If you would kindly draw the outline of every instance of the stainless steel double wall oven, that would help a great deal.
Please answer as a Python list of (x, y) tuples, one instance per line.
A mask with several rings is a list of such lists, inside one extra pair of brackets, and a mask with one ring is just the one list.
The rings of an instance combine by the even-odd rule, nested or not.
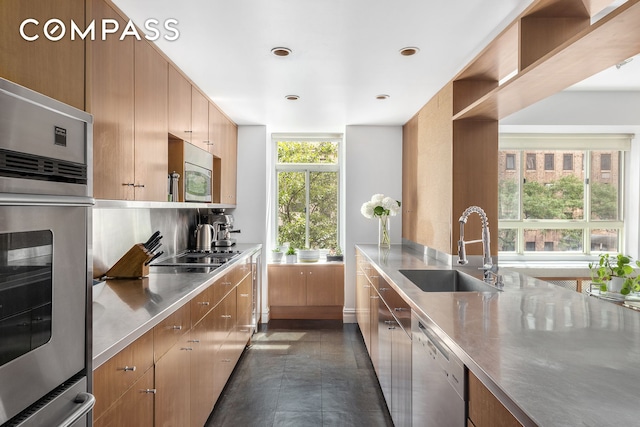
[(88, 114), (0, 78), (0, 426), (85, 426), (91, 424), (87, 415), (95, 399), (89, 393), (91, 370), (90, 334), (91, 330), (91, 271), (90, 252), (92, 189), (92, 118)]

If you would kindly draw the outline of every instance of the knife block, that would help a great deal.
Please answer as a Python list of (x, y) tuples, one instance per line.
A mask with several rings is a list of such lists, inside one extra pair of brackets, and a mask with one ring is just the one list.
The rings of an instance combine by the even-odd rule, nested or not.
[(149, 272), (149, 266), (145, 265), (154, 255), (147, 251), (143, 244), (136, 244), (123, 256), (118, 260), (114, 266), (105, 273), (107, 277), (115, 279), (125, 279), (140, 278), (148, 276)]

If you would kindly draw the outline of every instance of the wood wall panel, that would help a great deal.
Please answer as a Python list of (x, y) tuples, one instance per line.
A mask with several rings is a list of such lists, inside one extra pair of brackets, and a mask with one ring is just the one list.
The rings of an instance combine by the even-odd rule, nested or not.
[(453, 137), (451, 117), (452, 111), (452, 85), (448, 84), (420, 111), (419, 116), (418, 135), (417, 200), (417, 242), (447, 253), (450, 249), (451, 235), (450, 230), (451, 224), (452, 190), (451, 179), (453, 166), (452, 161), (452, 147), (451, 142)]
[[(454, 121), (453, 154), (453, 202), (451, 254), (457, 254), (457, 242), (459, 238), (459, 224), (458, 219), (467, 207), (474, 205), (481, 207), (487, 215), (490, 228), (494, 230), (494, 237), (491, 242), (491, 254), (497, 254), (497, 250), (498, 166), (498, 121), (467, 121)], [(470, 218), (465, 228), (465, 240), (472, 240), (481, 239), (481, 222), (478, 215), (473, 214)], [(467, 255), (482, 255), (482, 243), (467, 246)]]
[(418, 197), (417, 186), (417, 166), (418, 134), (419, 116), (417, 113), (403, 128), (402, 177), (402, 237), (416, 242), (417, 220), (417, 201)]

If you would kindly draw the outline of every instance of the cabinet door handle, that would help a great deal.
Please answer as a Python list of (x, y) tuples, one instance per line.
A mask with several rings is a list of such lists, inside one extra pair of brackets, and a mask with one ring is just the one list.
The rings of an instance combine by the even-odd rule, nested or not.
[(135, 184), (134, 187), (137, 188), (143, 188), (146, 186), (143, 184)]
[(225, 318), (232, 318), (232, 316), (230, 315), (223, 315), (220, 317)]
[(379, 297), (375, 295), (370, 297), (372, 299), (378, 299)]
[(369, 288), (372, 286), (368, 285), (363, 285), (363, 288)]
[(227, 286), (231, 285), (231, 282), (225, 281), (227, 282), (222, 282), (223, 285)]
[(246, 294), (240, 294), (241, 297), (247, 297), (250, 295), (248, 294), (244, 293)]
[(221, 361), (224, 363), (229, 363), (232, 361), (229, 359), (222, 359)]
[(198, 304), (204, 306), (209, 306), (210, 304), (210, 302), (208, 301), (201, 301), (196, 304)]
[(174, 325), (169, 328), (172, 330), (181, 330), (182, 328), (182, 326), (180, 325)]
[(126, 366), (120, 369), (126, 372), (131, 371), (131, 372), (136, 371), (136, 366)]
[(135, 186), (135, 184), (133, 183), (122, 183), (122, 186)]
[(141, 389), (143, 390), (139, 390), (143, 393), (152, 394), (156, 394), (157, 392), (157, 390), (155, 389)]
[(390, 325), (394, 323), (394, 322), (390, 320), (387, 320), (383, 322), (386, 323), (384, 324)]
[(381, 291), (387, 291), (388, 289), (389, 288), (382, 287), (378, 290)]
[(196, 339), (192, 339), (194, 340), (188, 340), (188, 342), (193, 343), (200, 343), (200, 340)]
[(302, 271), (299, 273), (302, 275), (304, 275), (304, 272)]
[(187, 133), (191, 133), (194, 131), (190, 130), (186, 130), (183, 132)]
[(179, 350), (187, 351), (191, 351), (194, 349), (190, 347), (183, 347)]
[(408, 311), (408, 309), (406, 308), (400, 307), (396, 307), (398, 308), (394, 308), (395, 311), (400, 312), (404, 311)]

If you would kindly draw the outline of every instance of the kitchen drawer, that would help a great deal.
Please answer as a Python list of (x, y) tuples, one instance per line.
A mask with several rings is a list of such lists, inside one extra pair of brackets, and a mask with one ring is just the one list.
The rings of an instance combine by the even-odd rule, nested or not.
[[(155, 391), (154, 386), (154, 369), (148, 369), (144, 374), (129, 390), (101, 415), (96, 415), (96, 411), (94, 408), (94, 427), (106, 427), (110, 426), (127, 427), (153, 427)], [(96, 397), (96, 405), (101, 400)]]
[(191, 307), (190, 309), (191, 313), (191, 327), (195, 326), (211, 309), (215, 306), (216, 302), (214, 294), (214, 283), (190, 301)]
[(157, 361), (171, 348), (173, 344), (177, 342), (180, 337), (190, 329), (191, 320), (190, 315), (190, 304), (187, 303), (156, 326), (153, 328), (154, 338), (154, 360)]
[(237, 282), (235, 280), (236, 271), (235, 267), (234, 269), (228, 272), (216, 281), (213, 285), (214, 305), (216, 305), (221, 302), (226, 295), (234, 288)]
[(237, 288), (237, 297), (238, 311), (242, 310), (247, 309), (251, 312), (252, 306), (252, 279), (251, 275), (246, 275), (239, 284)]
[(93, 411), (94, 418), (98, 418), (140, 378), (153, 366), (154, 335), (153, 331), (149, 331), (99, 367), (94, 371), (93, 388), (96, 401)]
[(387, 283), (384, 279), (380, 279), (380, 286), (378, 290), (381, 297), (382, 297), (389, 308), (392, 314), (405, 331), (410, 335), (411, 327), (411, 310), (409, 304), (405, 302), (391, 285)]

